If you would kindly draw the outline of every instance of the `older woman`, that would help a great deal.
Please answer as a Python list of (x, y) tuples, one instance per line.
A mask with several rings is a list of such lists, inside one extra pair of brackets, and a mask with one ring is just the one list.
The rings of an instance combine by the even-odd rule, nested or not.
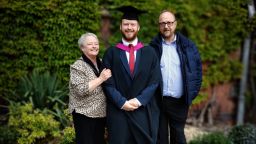
[(108, 69), (103, 69), (100, 60), (97, 56), (99, 52), (99, 44), (98, 39), (96, 35), (92, 33), (87, 33), (82, 35), (78, 41), (79, 47), (82, 53), (82, 57), (78, 59), (75, 63), (70, 66), (70, 78), (69, 87), (70, 91), (69, 100), (69, 110), (73, 117), (74, 124), (76, 136), (76, 144), (104, 144), (104, 131), (105, 127), (106, 107), (106, 98), (104, 94), (102, 89), (101, 84), (108, 79), (111, 75), (111, 71)]

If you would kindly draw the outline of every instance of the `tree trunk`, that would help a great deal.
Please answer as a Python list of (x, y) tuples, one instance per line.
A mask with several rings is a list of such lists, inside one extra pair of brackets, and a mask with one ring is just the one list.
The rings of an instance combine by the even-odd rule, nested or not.
[(210, 100), (208, 100), (208, 101), (202, 110), (198, 119), (198, 125), (201, 126), (202, 126), (203, 123), (205, 123), (205, 116), (207, 115), (208, 124), (212, 125), (213, 123), (212, 111), (212, 107), (216, 100), (216, 89), (215, 91), (216, 87), (214, 86), (213, 85), (212, 91), (212, 95)]

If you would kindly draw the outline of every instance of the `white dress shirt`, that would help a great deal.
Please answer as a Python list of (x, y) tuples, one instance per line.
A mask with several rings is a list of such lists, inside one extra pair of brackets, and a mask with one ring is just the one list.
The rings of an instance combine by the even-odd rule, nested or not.
[(182, 76), (180, 59), (177, 51), (176, 38), (176, 34), (175, 37), (173, 41), (168, 43), (163, 40), (162, 45), (162, 55), (160, 63), (161, 71), (163, 79), (163, 95), (166, 96), (171, 96), (175, 98), (180, 98), (183, 94), (183, 81)]

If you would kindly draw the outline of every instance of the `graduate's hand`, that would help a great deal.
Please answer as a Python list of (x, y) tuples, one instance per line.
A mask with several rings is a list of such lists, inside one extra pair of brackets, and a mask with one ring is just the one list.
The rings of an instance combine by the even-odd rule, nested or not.
[(134, 99), (130, 99), (128, 102), (132, 105), (138, 108), (139, 106), (140, 108), (141, 104), (137, 98), (132, 98)]
[(123, 110), (128, 111), (132, 111), (138, 108), (139, 107), (137, 107), (133, 105), (128, 101), (126, 101), (122, 107)]

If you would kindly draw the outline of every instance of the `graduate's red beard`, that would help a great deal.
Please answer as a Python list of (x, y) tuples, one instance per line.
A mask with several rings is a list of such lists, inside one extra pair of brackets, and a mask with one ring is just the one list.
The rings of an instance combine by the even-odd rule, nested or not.
[(132, 41), (137, 37), (138, 31), (134, 31), (128, 30), (126, 31), (122, 31), (122, 35), (125, 40), (129, 42)]

